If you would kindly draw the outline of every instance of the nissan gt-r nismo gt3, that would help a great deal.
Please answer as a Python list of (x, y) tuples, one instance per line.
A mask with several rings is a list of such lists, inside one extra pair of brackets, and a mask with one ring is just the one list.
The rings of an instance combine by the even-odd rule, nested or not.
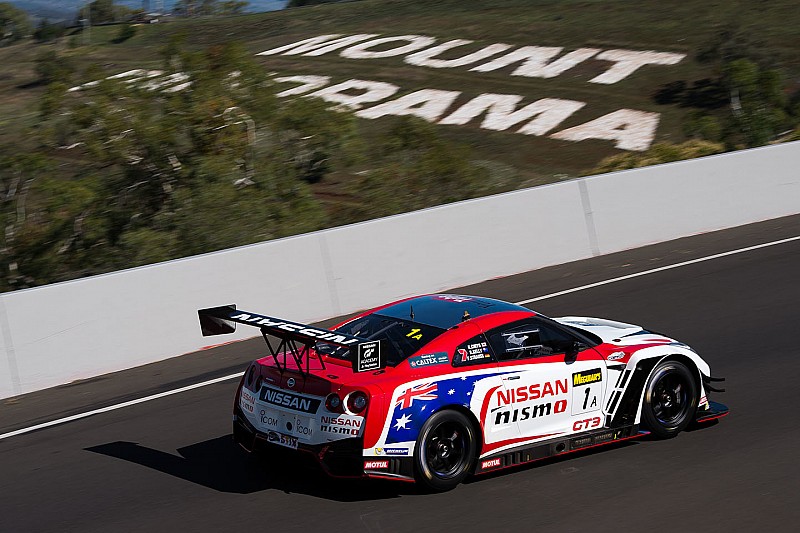
[(268, 347), (267, 355), (254, 361), (245, 372), (235, 396), (234, 439), (247, 451), (267, 453), (279, 446), (312, 455), (330, 475), (415, 480), (434, 490), (449, 490), (471, 474), (480, 474), (556, 455), (651, 434), (663, 438), (672, 437), (692, 423), (705, 422), (728, 414), (727, 407), (707, 399), (714, 381), (708, 365), (689, 345), (631, 324), (586, 317), (549, 318), (521, 306), (483, 297), (437, 294), (406, 299), (363, 313), (330, 330), (224, 306), (198, 311), (204, 336), (233, 332), (236, 323), (259, 327)]

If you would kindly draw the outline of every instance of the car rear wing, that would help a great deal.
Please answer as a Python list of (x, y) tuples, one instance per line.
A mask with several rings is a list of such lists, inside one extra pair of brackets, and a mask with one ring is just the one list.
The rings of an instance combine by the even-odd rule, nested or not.
[[(287, 354), (291, 356), (299, 371), (308, 374), (310, 367), (311, 351), (318, 341), (350, 349), (351, 358), (354, 373), (385, 369), (385, 361), (381, 354), (381, 344), (379, 340), (372, 340), (309, 325), (241, 310), (237, 310), (235, 304), (197, 310), (203, 336), (211, 336), (234, 333), (237, 323), (258, 327), (278, 368), (283, 372), (287, 367)], [(273, 336), (280, 340), (278, 346), (274, 347), (268, 336)], [(317, 354), (316, 358), (325, 369), (325, 363), (321, 356)], [(281, 362), (280, 355), (284, 356)]]

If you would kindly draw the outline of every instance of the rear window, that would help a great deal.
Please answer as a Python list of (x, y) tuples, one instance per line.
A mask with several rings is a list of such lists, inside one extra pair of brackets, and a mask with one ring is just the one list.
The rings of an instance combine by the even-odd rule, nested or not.
[[(385, 316), (376, 313), (364, 316), (347, 323), (335, 330), (369, 340), (380, 340), (382, 350), (389, 366), (395, 366), (416, 352), (445, 331), (444, 329), (394, 317)], [(317, 351), (332, 357), (345, 360), (350, 360), (350, 349), (323, 343), (317, 343)]]

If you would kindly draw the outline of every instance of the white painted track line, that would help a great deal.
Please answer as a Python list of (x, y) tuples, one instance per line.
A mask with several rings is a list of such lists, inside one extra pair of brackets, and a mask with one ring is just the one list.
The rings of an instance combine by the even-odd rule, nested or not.
[(221, 382), (237, 378), (242, 376), (243, 372), (238, 373), (216, 378), (206, 381), (171, 390), (113, 405), (85, 412), (55, 420), (20, 429), (3, 434), (0, 434), (0, 440), (22, 434), (49, 427), (85, 418), (90, 416), (123, 408), (195, 389)]
[[(743, 253), (790, 242), (800, 240), (800, 235), (788, 238), (769, 242), (685, 261), (585, 285), (517, 302), (514, 304), (523, 305), (597, 287), (699, 263)], [(242, 376), (244, 372), (240, 372), (172, 390), (70, 416), (5, 433), (0, 435), (0, 440), (85, 418), (91, 416), (123, 408), (210, 385), (221, 382), (238, 378)]]
[(669, 270), (716, 259), (790, 242), (800, 240), (800, 236), (796, 236), (779, 240), (725, 252), (682, 262), (610, 279), (581, 286), (533, 298), (518, 302), (514, 302), (518, 305), (523, 305), (600, 286)]

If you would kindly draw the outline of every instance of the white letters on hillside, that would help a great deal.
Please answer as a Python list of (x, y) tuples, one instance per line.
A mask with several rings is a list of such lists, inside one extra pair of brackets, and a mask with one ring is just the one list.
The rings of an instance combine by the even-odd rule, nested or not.
[[(390, 115), (412, 115), (441, 125), (464, 125), (480, 120), (479, 127), (486, 130), (505, 131), (575, 142), (591, 139), (612, 141), (618, 149), (645, 151), (653, 142), (660, 117), (658, 113), (626, 109), (621, 109), (554, 133), (564, 121), (586, 106), (586, 102), (556, 98), (541, 98), (526, 103), (523, 96), (514, 94), (482, 93), (466, 101), (463, 92), (425, 88), (394, 97), (402, 88), (389, 82), (352, 79), (333, 84), (331, 76), (313, 75), (293, 75), (274, 78), (274, 82), (296, 84), (276, 94), (280, 97), (299, 96), (317, 97), (336, 105), (337, 110), (352, 110), (361, 118), (374, 119)], [(471, 40), (456, 39), (436, 44), (436, 38), (419, 35), (408, 35), (381, 37), (377, 34), (327, 34), (301, 40), (261, 52), (256, 55), (318, 56), (338, 51), (340, 56), (351, 59), (374, 59), (403, 56), (406, 64), (437, 69), (467, 67), (467, 72), (484, 73), (508, 68), (510, 75), (545, 79), (557, 77), (586, 61), (609, 63), (605, 71), (585, 82), (610, 85), (620, 82), (647, 65), (675, 65), (684, 58), (685, 54), (652, 51), (582, 48), (564, 53), (562, 47), (523, 46), (516, 48), (512, 45), (499, 43), (453, 51), (474, 44)], [(166, 75), (162, 72), (137, 69), (108, 77), (146, 89), (173, 92), (189, 89), (192, 83), (187, 75), (180, 73)], [(101, 82), (94, 81), (69, 89), (75, 91), (95, 86)]]
[(330, 34), (306, 39), (262, 52), (256, 55), (292, 55), (319, 56), (339, 49), (342, 57), (353, 59), (373, 59), (399, 56), (408, 54), (404, 61), (409, 64), (434, 68), (452, 68), (470, 65), (488, 59), (488, 61), (469, 68), (473, 72), (490, 72), (520, 63), (510, 75), (543, 78), (553, 78), (590, 59), (611, 64), (605, 72), (588, 80), (589, 83), (614, 84), (626, 78), (646, 65), (675, 65), (684, 58), (685, 54), (651, 51), (619, 50), (602, 50), (594, 48), (580, 48), (557, 57), (564, 49), (559, 47), (523, 46), (493, 59), (488, 58), (512, 49), (511, 45), (499, 43), (489, 45), (455, 59), (433, 59), (444, 52), (473, 43), (472, 41), (459, 39), (448, 41), (435, 46), (436, 39), (428, 36), (408, 35), (375, 38), (378, 34), (359, 34), (348, 36)]
[[(397, 116), (410, 115), (419, 117), (433, 123), (448, 125), (463, 125), (483, 116), (480, 127), (487, 130), (504, 131), (519, 126), (515, 133), (543, 136), (555, 129), (565, 120), (587, 104), (579, 101), (548, 98), (537, 100), (518, 109), (523, 97), (519, 95), (486, 93), (478, 95), (455, 109), (449, 110), (463, 93), (456, 91), (421, 89), (358, 111), (356, 115), (367, 120), (392, 115)], [(613, 140), (617, 148), (628, 150), (646, 150), (653, 141), (660, 114), (627, 109), (623, 109), (602, 116), (584, 124), (553, 133), (550, 138), (576, 142), (589, 139)], [(291, 76), (274, 79), (278, 82), (291, 82), (301, 84), (277, 94), (319, 97), (343, 107), (356, 109), (366, 104), (389, 98), (400, 90), (397, 86), (383, 82), (362, 80), (350, 80), (321, 89), (318, 84), (323, 77), (311, 76)]]

